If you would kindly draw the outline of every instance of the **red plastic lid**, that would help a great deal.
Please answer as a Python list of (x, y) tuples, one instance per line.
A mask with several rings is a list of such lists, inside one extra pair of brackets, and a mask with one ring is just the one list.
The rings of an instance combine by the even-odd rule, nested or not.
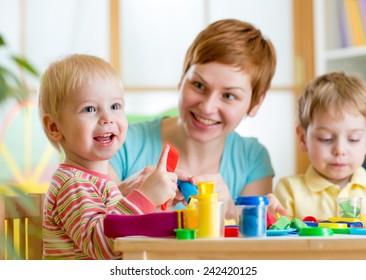
[(238, 226), (227, 226), (225, 227), (224, 236), (227, 237), (238, 237), (239, 233), (238, 228)]
[(303, 218), (302, 221), (315, 222), (317, 222), (317, 219), (315, 217), (311, 216), (307, 216)]

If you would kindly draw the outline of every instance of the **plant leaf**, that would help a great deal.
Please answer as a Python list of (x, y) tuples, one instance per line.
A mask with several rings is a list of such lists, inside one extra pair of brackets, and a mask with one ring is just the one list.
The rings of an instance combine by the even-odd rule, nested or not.
[(0, 104), (8, 98), (10, 97), (8, 85), (6, 82), (6, 81), (3, 76), (3, 75), (0, 74)]
[(1, 35), (0, 33), (0, 46), (5, 46), (6, 45), (5, 41)]
[[(27, 85), (25, 81), (18, 75), (11, 70), (11, 68), (6, 68), (8, 67), (0, 64), (0, 103), (8, 98), (16, 98), (18, 102), (24, 101), (25, 99), (29, 97), (29, 93)], [(20, 56), (14, 55), (10, 55), (6, 57), (20, 69), (37, 77), (39, 77), (38, 71), (24, 58)], [(0, 33), (0, 46), (7, 46), (3, 36)]]
[(39, 74), (37, 70), (24, 58), (20, 57), (21, 56), (12, 55), (11, 58), (17, 65), (23, 69), (28, 71), (30, 73), (37, 77), (39, 76)]
[(28, 93), (26, 85), (13, 73), (7, 69), (3, 67), (0, 66), (0, 100), (4, 100), (11, 97), (15, 98), (19, 101), (21, 101), (27, 98), (28, 97)]

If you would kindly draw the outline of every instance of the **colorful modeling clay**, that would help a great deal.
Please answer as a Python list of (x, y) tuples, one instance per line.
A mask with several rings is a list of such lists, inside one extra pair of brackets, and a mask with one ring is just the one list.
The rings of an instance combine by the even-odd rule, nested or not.
[(105, 216), (104, 222), (104, 234), (108, 237), (112, 238), (130, 236), (138, 236), (161, 237), (166, 237), (175, 236), (175, 229), (179, 228), (178, 219), (178, 214), (175, 212), (166, 212), (162, 213), (154, 213), (139, 215), (131, 215), (133, 216), (125, 215), (111, 214)]
[(183, 195), (187, 203), (189, 203), (190, 199), (192, 196), (196, 196), (198, 194), (198, 190), (197, 186), (194, 185), (189, 182), (180, 180), (178, 180), (178, 187), (180, 191)]
[[(179, 151), (173, 146), (169, 143), (167, 143), (170, 147), (168, 154), (167, 162), (167, 166), (166, 167), (168, 172), (174, 172), (176, 168), (178, 161), (179, 155)], [(168, 201), (161, 205), (161, 210), (166, 210), (167, 205)]]
[(262, 237), (266, 236), (266, 217), (267, 207), (269, 203), (266, 196), (238, 196), (235, 203), (238, 209), (239, 213), (239, 231), (243, 237)]

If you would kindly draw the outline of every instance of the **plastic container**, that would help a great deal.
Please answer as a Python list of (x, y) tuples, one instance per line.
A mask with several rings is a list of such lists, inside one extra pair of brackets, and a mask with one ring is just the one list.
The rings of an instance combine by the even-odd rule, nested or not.
[(315, 227), (311, 227), (307, 228), (303, 228), (300, 230), (298, 235), (301, 236), (331, 236), (334, 234), (333, 230), (329, 228)]
[(269, 204), (268, 200), (266, 196), (239, 196), (236, 200), (235, 204), (237, 208), (238, 216), (238, 223), (240, 235), (242, 237), (265, 237), (267, 225), (266, 224), (266, 214), (267, 208)]
[(176, 229), (174, 230), (176, 233), (176, 239), (184, 240), (188, 240), (192, 239), (192, 240), (196, 239), (196, 229)]
[(191, 198), (190, 201), (187, 206), (183, 211), (183, 227), (186, 229), (198, 229), (198, 216), (197, 203), (197, 199), (193, 198)]
[(215, 182), (201, 182), (197, 184), (198, 188), (198, 195), (193, 197), (197, 199), (196, 205), (197, 209), (198, 217), (198, 225), (197, 238), (216, 238), (224, 236), (224, 203), (218, 200), (218, 194), (214, 190)]
[(344, 218), (358, 218), (361, 213), (361, 202), (362, 198), (360, 197), (355, 197), (351, 198), (345, 197), (339, 197), (341, 198), (337, 198), (337, 217)]

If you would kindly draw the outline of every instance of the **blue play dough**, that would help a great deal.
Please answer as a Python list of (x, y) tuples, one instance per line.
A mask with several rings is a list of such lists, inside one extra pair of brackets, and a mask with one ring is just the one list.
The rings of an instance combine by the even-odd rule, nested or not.
[(236, 205), (238, 206), (239, 214), (239, 231), (243, 237), (262, 237), (266, 236), (266, 214), (268, 203), (268, 199), (264, 196), (239, 196), (236, 200)]
[(180, 191), (183, 195), (187, 203), (189, 202), (190, 197), (198, 194), (198, 191), (197, 186), (194, 185), (187, 181), (178, 180), (178, 187)]
[(243, 236), (246, 237), (259, 237), (264, 235), (266, 231), (266, 221), (265, 223), (266, 215), (266, 209), (262, 207), (252, 207), (248, 208), (243, 208), (242, 211), (240, 218), (239, 225), (239, 229)]

